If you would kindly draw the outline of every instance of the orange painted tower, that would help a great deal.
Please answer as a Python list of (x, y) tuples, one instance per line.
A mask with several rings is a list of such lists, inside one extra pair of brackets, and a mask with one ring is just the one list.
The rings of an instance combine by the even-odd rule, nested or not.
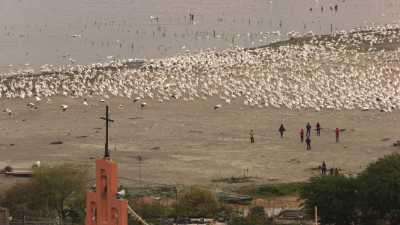
[(106, 117), (101, 119), (106, 119), (106, 138), (104, 158), (96, 160), (96, 190), (87, 192), (86, 205), (86, 225), (127, 225), (128, 213), (128, 200), (118, 198), (118, 185), (117, 176), (118, 178), (117, 164), (111, 160), (108, 148), (108, 123), (113, 122), (108, 115), (108, 106), (106, 106)]

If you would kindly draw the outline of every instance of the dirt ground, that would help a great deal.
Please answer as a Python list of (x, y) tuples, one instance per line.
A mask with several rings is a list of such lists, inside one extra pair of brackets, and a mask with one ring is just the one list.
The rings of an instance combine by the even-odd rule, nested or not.
[[(303, 181), (318, 172), (311, 169), (319, 166), (324, 159), (329, 167), (340, 167), (345, 174), (356, 174), (372, 162), (383, 156), (400, 150), (392, 145), (395, 140), (400, 139), (400, 112), (385, 113), (374, 111), (329, 111), (293, 110), (269, 108), (255, 108), (243, 105), (242, 100), (238, 99), (230, 104), (214, 111), (214, 105), (221, 103), (218, 99), (198, 100), (193, 102), (173, 101), (166, 103), (147, 101), (148, 107), (141, 109), (139, 103), (125, 98), (113, 98), (108, 101), (114, 122), (110, 128), (110, 145), (113, 160), (118, 162), (122, 183), (161, 184), (176, 184), (189, 185), (194, 184), (213, 185), (211, 179), (246, 175), (254, 177), (256, 183)], [(36, 160), (43, 164), (72, 163), (86, 164), (93, 167), (95, 158), (102, 157), (104, 150), (104, 121), (99, 118), (104, 115), (105, 105), (96, 98), (88, 98), (89, 106), (83, 106), (83, 100), (64, 97), (55, 97), (47, 104), (45, 99), (38, 103), (38, 109), (31, 109), (27, 105), (32, 99), (0, 99), (1, 111), (8, 107), (14, 111), (11, 116), (4, 112), (0, 113), (0, 168), (10, 165), (15, 168), (29, 168)], [(312, 151), (306, 151), (306, 146), (299, 141), (299, 129), (305, 126), (309, 120), (314, 127), (318, 120), (323, 128), (321, 137), (316, 137), (314, 130), (312, 137)], [(342, 133), (340, 143), (335, 143), (334, 129), (337, 127), (347, 130)], [(0, 185), (12, 183), (16, 180), (0, 175)], [(278, 129), (282, 122), (287, 130), (283, 139), (279, 138)], [(249, 129), (255, 129), (255, 144), (249, 144)], [(70, 107), (64, 113), (60, 108), (60, 104), (66, 104)], [(54, 145), (49, 143), (62, 140), (63, 144)], [(139, 164), (138, 155), (143, 159)]]

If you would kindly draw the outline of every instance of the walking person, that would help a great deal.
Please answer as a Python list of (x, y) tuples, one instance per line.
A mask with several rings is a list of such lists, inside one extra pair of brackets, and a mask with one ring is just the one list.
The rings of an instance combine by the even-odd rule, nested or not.
[(319, 122), (317, 122), (316, 126), (317, 136), (320, 136), (321, 127)]
[(336, 143), (340, 142), (339, 141), (339, 138), (340, 132), (339, 128), (336, 128), (335, 133), (336, 139)]
[(310, 150), (311, 150), (311, 141), (310, 136), (307, 136), (306, 141), (307, 148), (305, 149)]
[(249, 135), (250, 133), (250, 143), (253, 144), (255, 143), (254, 134), (253, 128), (252, 130), (251, 128)]
[(306, 136), (309, 137), (310, 137), (311, 133), (311, 126), (309, 122), (308, 122), (306, 126)]
[(304, 141), (304, 130), (305, 129), (301, 128), (300, 133), (300, 140), (302, 144)]
[(281, 125), (278, 131), (279, 131), (281, 139), (282, 137), (283, 139), (283, 133), (286, 131), (283, 124), (281, 124)]

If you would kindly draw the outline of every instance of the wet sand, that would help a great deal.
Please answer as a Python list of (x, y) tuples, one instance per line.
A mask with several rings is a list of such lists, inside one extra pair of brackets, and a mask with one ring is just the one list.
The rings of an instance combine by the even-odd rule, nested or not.
[[(398, 138), (400, 112), (384, 113), (376, 111), (362, 111), (358, 110), (338, 111), (323, 110), (319, 112), (311, 110), (292, 110), (244, 106), (240, 98), (216, 110), (212, 108), (221, 101), (212, 98), (205, 101), (188, 102), (176, 100), (168, 103), (148, 102), (148, 107), (142, 109), (139, 104), (124, 98), (108, 99), (112, 117), (115, 121), (110, 127), (110, 147), (112, 151), (112, 158), (119, 163), (121, 177), (127, 178), (121, 183), (139, 183), (126, 180), (140, 180), (147, 184), (200, 184), (211, 185), (211, 179), (235, 176), (242, 176), (247, 168), (249, 176), (255, 177), (254, 183), (303, 181), (316, 174), (315, 168), (324, 160), (330, 166), (342, 168), (344, 174), (356, 174), (371, 162), (383, 156), (400, 150), (391, 145)], [(13, 107), (13, 116), (3, 112), (0, 115), (0, 168), (10, 165), (16, 168), (27, 168), (38, 160), (43, 164), (72, 163), (84, 164), (94, 167), (94, 159), (102, 156), (104, 147), (104, 121), (99, 118), (104, 115), (104, 104), (97, 98), (88, 98), (89, 106), (82, 105), (83, 99), (74, 99), (67, 97), (54, 97), (49, 104), (45, 99), (41, 101), (37, 110), (25, 106), (32, 100), (9, 99), (0, 99), (1, 109)], [(321, 137), (312, 136), (312, 151), (306, 151), (305, 144), (299, 143), (298, 132), (309, 120), (314, 126), (318, 120), (323, 128)], [(337, 127), (347, 130), (342, 133), (340, 143), (335, 143), (333, 130)], [(285, 126), (287, 131), (284, 138), (280, 138), (277, 130), (282, 122)], [(256, 144), (249, 144), (249, 129), (254, 129)], [(13, 179), (0, 176), (0, 184), (11, 183)], [(64, 112), (60, 108), (60, 104), (66, 104), (70, 107)], [(143, 158), (139, 171), (138, 155)], [(51, 145), (55, 141), (63, 141), (61, 145)]]

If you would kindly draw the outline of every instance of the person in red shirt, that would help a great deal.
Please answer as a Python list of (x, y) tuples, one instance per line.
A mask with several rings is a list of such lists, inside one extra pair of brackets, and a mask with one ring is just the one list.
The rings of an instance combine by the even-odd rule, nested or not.
[(304, 141), (304, 130), (305, 129), (301, 128), (300, 133), (300, 140), (302, 144)]
[(339, 128), (336, 128), (335, 132), (336, 136), (336, 143), (340, 142), (339, 141), (339, 136), (340, 132)]

